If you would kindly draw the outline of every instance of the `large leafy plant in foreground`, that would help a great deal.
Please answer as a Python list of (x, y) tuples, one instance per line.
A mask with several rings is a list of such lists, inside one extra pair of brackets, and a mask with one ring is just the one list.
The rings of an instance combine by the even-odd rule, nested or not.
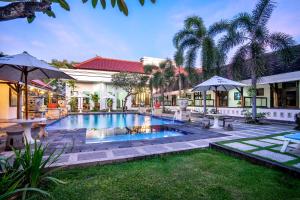
[(48, 146), (44, 147), (40, 144), (34, 143), (33, 148), (26, 142), (24, 150), (14, 150), (14, 156), (10, 158), (2, 159), (0, 160), (2, 173), (0, 183), (0, 200), (7, 199), (14, 197), (22, 197), (22, 199), (27, 199), (28, 196), (34, 196), (40, 194), (49, 196), (49, 193), (42, 189), (47, 183), (51, 182), (57, 184), (61, 184), (65, 182), (49, 175), (58, 168), (51, 170), (45, 168), (50, 166), (57, 161), (61, 153), (56, 154), (55, 152), (51, 153), (49, 156), (45, 156), (45, 153)]

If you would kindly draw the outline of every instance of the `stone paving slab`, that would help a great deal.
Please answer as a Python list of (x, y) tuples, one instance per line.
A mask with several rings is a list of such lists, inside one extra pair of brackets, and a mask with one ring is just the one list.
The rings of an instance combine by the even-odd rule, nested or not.
[(141, 148), (147, 153), (153, 154), (154, 153), (159, 153), (163, 152), (168, 151), (168, 148), (166, 146), (160, 145), (154, 145), (150, 146), (146, 146)]
[(252, 145), (248, 145), (241, 143), (238, 142), (235, 142), (231, 143), (224, 144), (225, 146), (229, 146), (229, 147), (244, 151), (253, 150), (257, 148), (258, 147), (250, 146)]
[(191, 148), (192, 146), (187, 143), (171, 143), (167, 144), (167, 146), (173, 149), (180, 149)]
[(247, 141), (242, 141), (245, 143), (261, 147), (266, 147), (274, 145), (269, 143), (256, 140), (249, 140)]
[(300, 163), (298, 163), (292, 166), (295, 166), (293, 167), (300, 168)]
[(287, 162), (293, 160), (297, 159), (296, 158), (291, 156), (280, 153), (276, 153), (268, 150), (262, 150), (258, 151), (252, 152), (252, 154), (267, 158), (281, 163)]
[(56, 162), (57, 163), (61, 163), (68, 162), (70, 155), (61, 155)]
[(124, 156), (133, 155), (137, 155), (141, 153), (139, 152), (134, 148), (129, 148), (127, 149), (120, 149), (112, 150), (113, 155), (116, 156)]
[(283, 141), (269, 138), (265, 139), (261, 139), (260, 141), (266, 142), (274, 144), (282, 145), (283, 143)]
[(86, 160), (90, 160), (97, 159), (106, 158), (107, 156), (105, 152), (90, 152), (88, 153), (83, 153), (79, 154), (77, 159), (80, 161)]
[(205, 140), (199, 140), (195, 141), (191, 141), (188, 143), (191, 143), (197, 146), (201, 147), (205, 147), (209, 146), (209, 142)]
[[(286, 152), (294, 155), (298, 157), (300, 157), (300, 150), (290, 147), (287, 147)], [(280, 151), (282, 147), (283, 146), (280, 146), (272, 148), (273, 150)]]

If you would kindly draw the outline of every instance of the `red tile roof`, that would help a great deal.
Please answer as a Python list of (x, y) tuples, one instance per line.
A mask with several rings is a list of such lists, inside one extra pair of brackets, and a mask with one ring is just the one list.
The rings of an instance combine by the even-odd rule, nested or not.
[(95, 70), (106, 71), (123, 72), (140, 73), (144, 73), (144, 70), (143, 65), (141, 62), (122, 60), (107, 58), (103, 58), (98, 56), (96, 57), (88, 60), (74, 65), (75, 69), (86, 69)]

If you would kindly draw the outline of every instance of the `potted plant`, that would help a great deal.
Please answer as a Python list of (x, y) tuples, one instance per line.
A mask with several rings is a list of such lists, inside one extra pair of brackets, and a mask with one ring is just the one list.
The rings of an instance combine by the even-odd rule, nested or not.
[(108, 98), (107, 101), (108, 112), (111, 112), (113, 104), (113, 100), (110, 98)]
[(94, 104), (93, 111), (99, 111), (100, 109), (99, 96), (95, 91), (95, 93), (90, 95), (92, 100)]

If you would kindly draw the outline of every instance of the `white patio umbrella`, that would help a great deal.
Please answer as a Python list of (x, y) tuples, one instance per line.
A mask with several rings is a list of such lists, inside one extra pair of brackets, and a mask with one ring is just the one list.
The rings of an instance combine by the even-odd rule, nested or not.
[(45, 79), (54, 78), (69, 79), (73, 79), (72, 77), (66, 74), (60, 70), (56, 68), (51, 66), (44, 61), (38, 59), (34, 57), (26, 52), (11, 56), (0, 57), (0, 80), (19, 82), (23, 82), (25, 85), (25, 115), (28, 120), (28, 86), (27, 88), (28, 81), (36, 79)]
[[(217, 93), (217, 91), (228, 91), (232, 89), (238, 89), (238, 88), (247, 86), (245, 84), (228, 79), (218, 76), (213, 76), (213, 77), (199, 84), (192, 89), (192, 91), (207, 91), (211, 90)], [(217, 110), (217, 104), (215, 104), (216, 106), (216, 112)], [(205, 96), (204, 98), (206, 98)]]

